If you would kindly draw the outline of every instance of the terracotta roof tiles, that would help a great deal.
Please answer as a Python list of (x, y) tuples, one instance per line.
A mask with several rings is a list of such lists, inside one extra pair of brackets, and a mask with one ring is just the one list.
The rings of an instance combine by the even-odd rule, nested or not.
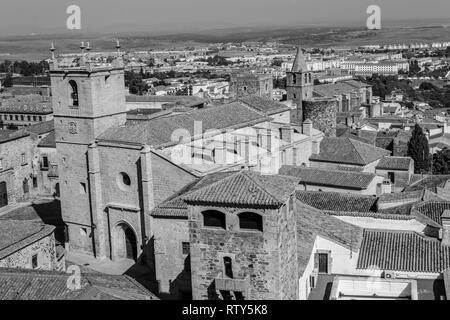
[(390, 231), (380, 230), (365, 230), (360, 250), (357, 266), (358, 269), (371, 269), (376, 267), (382, 270), (412, 272), (437, 273), (441, 273), (450, 266), (450, 246), (441, 245), (441, 242), (433, 238), (429, 238), (413, 232)]

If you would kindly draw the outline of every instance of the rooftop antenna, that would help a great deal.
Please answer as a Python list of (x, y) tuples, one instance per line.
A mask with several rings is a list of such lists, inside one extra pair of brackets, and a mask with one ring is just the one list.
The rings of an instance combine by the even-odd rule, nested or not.
[(51, 53), (51, 56), (52, 60), (55, 60), (55, 55), (56, 47), (55, 49), (54, 44), (52, 41), (51, 45), (50, 49), (49, 49)]

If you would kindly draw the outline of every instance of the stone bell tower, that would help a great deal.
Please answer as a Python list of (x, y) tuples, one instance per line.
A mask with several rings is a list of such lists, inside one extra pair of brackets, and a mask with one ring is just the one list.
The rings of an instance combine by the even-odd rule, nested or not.
[(303, 122), (303, 101), (311, 100), (313, 96), (313, 88), (314, 86), (313, 81), (312, 72), (308, 71), (306, 62), (303, 55), (302, 51), (300, 47), (298, 47), (296, 56), (291, 71), (287, 72), (287, 100), (290, 100), (297, 104), (297, 109), (293, 113), (290, 122), (300, 124)]
[(91, 58), (89, 42), (86, 47), (83, 42), (80, 48), (82, 52), (81, 56), (76, 58), (69, 64), (63, 65), (63, 62), (55, 58), (53, 44), (51, 49), (52, 57), (50, 64), (50, 70), (56, 144), (59, 159), (58, 168), (59, 173), (62, 217), (66, 225), (66, 249), (84, 252), (100, 257), (105, 255), (103, 235), (100, 230), (104, 230), (102, 218), (97, 215), (98, 208), (93, 208), (93, 204), (91, 189), (96, 188), (89, 182), (89, 176), (94, 169), (89, 167), (88, 154), (88, 146), (94, 142), (96, 137), (110, 127), (125, 124), (126, 118), (124, 71), (123, 61), (119, 53), (116, 60), (109, 64), (99, 63)]

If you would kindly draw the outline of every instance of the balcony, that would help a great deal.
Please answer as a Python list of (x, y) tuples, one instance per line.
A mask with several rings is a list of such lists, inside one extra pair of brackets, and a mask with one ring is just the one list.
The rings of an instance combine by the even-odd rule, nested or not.
[(215, 284), (216, 290), (222, 291), (241, 292), (245, 294), (247, 293), (250, 287), (250, 279), (248, 275), (243, 279), (239, 279), (224, 277), (222, 273), (215, 278)]

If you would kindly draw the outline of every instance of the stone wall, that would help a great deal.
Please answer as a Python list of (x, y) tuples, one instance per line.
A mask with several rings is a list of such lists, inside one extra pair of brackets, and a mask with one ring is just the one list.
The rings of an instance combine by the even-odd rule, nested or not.
[[(212, 299), (222, 299), (221, 293), (215, 289), (215, 277), (225, 277), (224, 257), (229, 257), (232, 261), (233, 279), (248, 279), (249, 283), (248, 291), (243, 293), (246, 300), (287, 299), (295, 299), (297, 294), (297, 286), (298, 282), (296, 246), (295, 223), (292, 219), (294, 214), (288, 209), (285, 213), (274, 209), (247, 210), (240, 208), (216, 208), (226, 214), (226, 230), (222, 229), (204, 227), (202, 211), (214, 208), (199, 206), (189, 206), (189, 229), (191, 248), (191, 270), (193, 299), (197, 300)], [(263, 218), (263, 232), (243, 230), (239, 229), (239, 222), (238, 213), (247, 211), (259, 213)]]
[(272, 75), (256, 74), (248, 74), (234, 74), (231, 76), (230, 87), (230, 92), (233, 96), (237, 98), (252, 95), (256, 95), (272, 99), (273, 84)]
[(154, 236), (155, 258), (155, 264), (156, 278), (159, 283), (159, 296), (164, 299), (181, 299), (184, 292), (191, 294), (192, 290), (191, 285), (190, 266), (190, 254), (183, 254), (183, 242), (189, 244), (189, 234), (188, 219), (158, 218), (152, 218), (152, 228)]
[(313, 127), (318, 130), (322, 131), (327, 137), (332, 137), (336, 136), (337, 112), (337, 107), (335, 99), (316, 99), (309, 101), (303, 101), (303, 119), (310, 119), (313, 123)]
[[(17, 202), (25, 201), (31, 199), (39, 193), (39, 185), (35, 188), (33, 185), (33, 181), (32, 177), (34, 172), (33, 161), (36, 151), (36, 143), (32, 136), (27, 136), (13, 140), (0, 144), (0, 161), (2, 161), (2, 167), (0, 170), (0, 182), (6, 182), (8, 198), (8, 204), (13, 204)], [(25, 180), (28, 188), (23, 188)], [(23, 153), (25, 157), (25, 162), (22, 158)]]
[(38, 269), (43, 270), (57, 270), (59, 267), (56, 257), (56, 253), (55, 244), (54, 234), (53, 233), (38, 241), (33, 243), (22, 249), (8, 256), (0, 261), (0, 267), (7, 268), (17, 268), (32, 269), (32, 256), (38, 253)]

